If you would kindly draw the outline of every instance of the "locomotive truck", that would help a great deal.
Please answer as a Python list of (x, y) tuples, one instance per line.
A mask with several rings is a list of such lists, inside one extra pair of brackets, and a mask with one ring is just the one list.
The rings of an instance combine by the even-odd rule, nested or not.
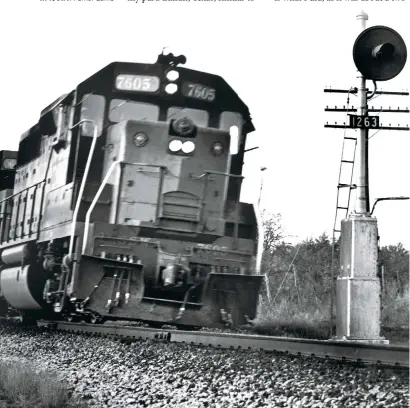
[(247, 134), (254, 130), (248, 108), (231, 87), (220, 76), (181, 67), (186, 61), (186, 57), (160, 54), (155, 64), (118, 62), (111, 63), (56, 100), (41, 112), (38, 122), (21, 136), (18, 151), (2, 151), (0, 175), (0, 282), (1, 302), (19, 311), (24, 318), (30, 319), (56, 315), (69, 320), (82, 319), (95, 323), (107, 319), (135, 320), (182, 325), (219, 327), (226, 324), (241, 325), (255, 317), (261, 281), (262, 227), (256, 206), (240, 201), (243, 164)]

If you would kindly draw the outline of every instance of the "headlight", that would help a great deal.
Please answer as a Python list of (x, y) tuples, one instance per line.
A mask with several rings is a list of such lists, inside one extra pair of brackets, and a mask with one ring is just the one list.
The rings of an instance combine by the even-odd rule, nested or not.
[(211, 149), (212, 153), (216, 156), (218, 156), (222, 155), (224, 151), (224, 147), (223, 143), (217, 141), (213, 143)]
[(182, 144), (182, 151), (187, 154), (192, 153), (195, 149), (195, 144), (191, 141), (187, 141)]
[(182, 146), (182, 142), (179, 140), (172, 140), (169, 144), (169, 150), (173, 152), (177, 152), (177, 151), (181, 150)]
[(133, 141), (136, 147), (141, 147), (145, 146), (148, 142), (148, 137), (145, 133), (139, 132), (140, 133), (136, 133), (133, 137)]
[(2, 167), (5, 169), (11, 170), (14, 169), (17, 163), (17, 159), (13, 158), (6, 158), (3, 160)]
[(170, 142), (168, 147), (170, 151), (175, 152), (182, 150), (183, 153), (187, 154), (192, 153), (195, 149), (195, 143), (191, 141), (187, 141), (183, 142), (180, 140), (175, 139)]

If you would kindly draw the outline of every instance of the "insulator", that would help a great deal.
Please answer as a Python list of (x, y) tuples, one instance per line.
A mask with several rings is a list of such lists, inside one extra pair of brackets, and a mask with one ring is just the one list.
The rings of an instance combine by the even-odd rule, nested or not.
[(128, 262), (128, 258), (127, 255), (123, 255), (122, 260), (124, 262)]
[(100, 257), (102, 258), (106, 258), (106, 252), (105, 251), (101, 251)]
[(117, 261), (121, 261), (121, 255), (117, 255)]

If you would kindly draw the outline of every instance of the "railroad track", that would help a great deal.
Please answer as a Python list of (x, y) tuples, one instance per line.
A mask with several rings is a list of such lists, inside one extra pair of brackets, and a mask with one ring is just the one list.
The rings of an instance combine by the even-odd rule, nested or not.
[(343, 361), (351, 361), (390, 367), (409, 368), (409, 346), (367, 344), (355, 342), (327, 340), (319, 340), (240, 334), (193, 331), (171, 330), (107, 324), (96, 324), (74, 323), (62, 321), (46, 321), (42, 320), (37, 323), (39, 327), (45, 327), (61, 331), (92, 334), (97, 335), (131, 340), (136, 339), (149, 339), (226, 348), (243, 349), (254, 349), (275, 352), (283, 352), (296, 355), (312, 356), (335, 359)]

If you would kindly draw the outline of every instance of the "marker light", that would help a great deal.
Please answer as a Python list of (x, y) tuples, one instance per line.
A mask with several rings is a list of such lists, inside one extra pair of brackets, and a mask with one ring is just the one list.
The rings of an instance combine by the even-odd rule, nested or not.
[(171, 83), (167, 85), (166, 85), (165, 89), (166, 93), (171, 94), (173, 94), (177, 92), (178, 90), (178, 86), (176, 84), (172, 83)]
[(172, 70), (168, 72), (166, 76), (168, 80), (173, 81), (177, 80), (179, 76), (179, 75), (178, 71), (174, 70)]
[(17, 163), (17, 159), (13, 158), (6, 158), (3, 160), (2, 167), (5, 169), (10, 170), (14, 169)]
[(148, 137), (145, 133), (139, 132), (140, 133), (136, 133), (133, 137), (133, 141), (136, 147), (141, 147), (145, 146), (148, 142)]
[(216, 156), (219, 156), (223, 154), (224, 150), (224, 146), (221, 142), (217, 141), (213, 143), (211, 149), (212, 153)]
[(191, 153), (195, 150), (195, 146), (194, 142), (190, 141), (187, 141), (182, 144), (182, 151), (187, 154)]
[(177, 151), (181, 150), (182, 146), (182, 142), (179, 140), (175, 140), (174, 138), (169, 144), (169, 150), (173, 152), (177, 152)]

